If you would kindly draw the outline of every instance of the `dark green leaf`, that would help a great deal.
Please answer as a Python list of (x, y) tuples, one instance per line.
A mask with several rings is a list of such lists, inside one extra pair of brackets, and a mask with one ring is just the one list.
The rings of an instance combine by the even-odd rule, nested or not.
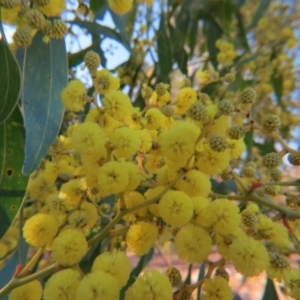
[(204, 21), (204, 31), (206, 38), (207, 42), (207, 46), (209, 53), (209, 58), (211, 62), (215, 69), (217, 69), (218, 62), (217, 61), (217, 54), (219, 53), (219, 49), (216, 46), (216, 41), (222, 37), (223, 30), (222, 29), (215, 20), (214, 20), (210, 18)]
[(253, 145), (254, 147), (258, 148), (260, 155), (264, 156), (265, 155), (271, 152), (276, 152), (276, 149), (274, 147), (274, 140), (269, 140), (271, 141), (267, 141), (264, 143), (260, 143), (254, 142)]
[(189, 284), (191, 283), (191, 279), (193, 267), (193, 264), (189, 264), (188, 269), (188, 273), (186, 279), (184, 281), (185, 284)]
[(90, 33), (99, 36), (102, 40), (105, 38), (110, 38), (120, 43), (129, 51), (131, 51), (130, 44), (129, 46), (128, 42), (123, 40), (120, 34), (113, 29), (106, 26), (101, 25), (97, 23), (93, 22), (84, 21), (80, 20), (76, 20), (76, 21), (69, 22), (69, 24), (74, 24), (87, 29)]
[(221, 194), (225, 195), (231, 192), (237, 192), (237, 186), (235, 181), (234, 180), (230, 180), (219, 182), (213, 179), (211, 179), (212, 186), (212, 190), (214, 193)]
[(5, 36), (1, 21), (1, 10), (0, 12), (0, 36), (1, 34), (0, 43), (0, 59), (1, 63), (0, 74), (0, 124), (4, 123), (12, 113), (17, 103), (19, 97), (21, 82), (21, 77), (19, 68), (17, 63), (8, 46)]
[(186, 34), (184, 36), (183, 34), (178, 28), (174, 28), (171, 26), (169, 26), (170, 33), (173, 49), (173, 55), (174, 59), (177, 63), (179, 68), (183, 74), (187, 74), (187, 67), (188, 57), (187, 53), (184, 48), (184, 38)]
[(158, 58), (158, 69), (157, 67), (158, 75), (158, 82), (162, 82), (169, 83), (169, 75), (172, 69), (172, 51), (171, 42), (169, 37), (167, 33), (167, 29), (165, 25), (165, 19), (163, 15), (161, 15), (160, 25), (158, 31), (156, 32), (157, 36), (157, 48)]
[[(198, 281), (199, 282), (203, 277), (204, 279), (205, 273), (205, 265), (206, 264), (202, 263), (199, 269), (198, 278), (197, 282)], [(198, 287), (197, 292), (197, 300), (200, 300), (201, 287), (202, 286)]]
[(125, 293), (128, 288), (134, 283), (136, 279), (142, 271), (147, 265), (151, 260), (154, 254), (154, 249), (152, 248), (149, 252), (141, 257), (137, 265), (131, 272), (130, 277), (126, 285), (126, 286), (123, 287), (120, 293), (120, 299), (124, 299)]
[(104, 0), (90, 0), (90, 9), (94, 12), (96, 12), (100, 10), (106, 3), (106, 1)]
[(1, 186), (0, 195), (0, 238), (4, 235), (7, 230), (14, 219), (22, 203), (28, 179), (28, 177), (23, 175), (21, 171), (23, 162), (24, 150), (24, 131), (22, 117), (18, 107), (16, 107), (13, 113), (6, 122), (0, 125), (0, 188)]
[(190, 49), (189, 58), (193, 57), (194, 53), (194, 50), (197, 42), (198, 34), (198, 26), (199, 22), (198, 18), (194, 17), (193, 18), (189, 29), (188, 38), (188, 45)]
[(24, 62), (24, 85), (22, 99), (23, 103), (24, 119), (26, 133), (25, 148), (25, 160), (23, 168), (24, 174), (29, 174), (38, 167), (41, 160), (46, 154), (49, 148), (57, 136), (59, 132), (63, 117), (64, 109), (60, 96), (61, 91), (67, 84), (67, 77), (68, 71), (66, 50), (64, 40), (59, 40), (51, 39), (48, 44), (43, 42), (43, 34), (39, 31), (34, 38), (30, 47), (26, 50)]
[(262, 299), (263, 300), (268, 300), (272, 299), (273, 300), (278, 300), (279, 298), (277, 294), (277, 293), (273, 280), (272, 280), (268, 278), (266, 284), (264, 292)]
[(260, 0), (258, 7), (253, 18), (251, 23), (248, 28), (248, 30), (254, 28), (255, 28), (259, 21), (263, 16), (267, 10), (271, 2), (271, 0)]
[(271, 80), (276, 97), (276, 98), (278, 105), (281, 105), (282, 103), (283, 85), (283, 77), (280, 73), (280, 75), (273, 73), (271, 77)]
[(250, 48), (248, 43), (246, 30), (245, 29), (243, 19), (241, 13), (238, 11), (235, 16), (237, 21), (238, 35), (238, 39), (240, 43), (244, 48), (247, 52), (250, 52)]
[(88, 252), (80, 262), (80, 267), (82, 271), (86, 274), (90, 272), (94, 261), (96, 258), (101, 252), (101, 242), (94, 245), (90, 248)]

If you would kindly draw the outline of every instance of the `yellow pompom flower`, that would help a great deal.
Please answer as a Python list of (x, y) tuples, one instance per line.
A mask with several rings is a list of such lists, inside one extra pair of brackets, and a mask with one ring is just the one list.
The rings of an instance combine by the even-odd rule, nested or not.
[(66, 229), (59, 234), (54, 240), (52, 246), (52, 250), (51, 255), (54, 260), (59, 264), (66, 266), (71, 266), (78, 263), (80, 260), (86, 253), (88, 249), (88, 244), (83, 233), (75, 229)]
[[(154, 188), (149, 188), (145, 193), (144, 195), (147, 201), (153, 199), (163, 192), (163, 190), (166, 188), (163, 186), (158, 186)], [(154, 215), (159, 217), (159, 207), (157, 203), (153, 203), (155, 204), (152, 204), (147, 207), (150, 212)]]
[(125, 123), (128, 127), (133, 129), (138, 130), (142, 128), (142, 114), (140, 110), (140, 108), (134, 107), (130, 115), (126, 116), (124, 122), (125, 120)]
[(75, 298), (75, 293), (79, 283), (81, 275), (80, 275), (79, 271), (72, 269), (65, 269), (53, 274), (46, 283), (43, 293), (43, 300), (55, 300), (59, 299), (64, 300), (71, 300)]
[(149, 131), (144, 129), (145, 130), (137, 130), (135, 133), (140, 137), (141, 141), (140, 152), (145, 153), (149, 152), (152, 146), (152, 143), (153, 139)]
[(166, 163), (164, 158), (160, 150), (160, 149), (156, 150), (152, 150), (146, 157), (145, 169), (150, 173), (157, 173), (159, 169), (163, 167), (165, 164)]
[(105, 94), (109, 91), (114, 90), (118, 90), (120, 86), (120, 80), (118, 77), (114, 77), (109, 71), (105, 69), (101, 69), (100, 71), (97, 71), (97, 79), (96, 77), (97, 86), (99, 93), (104, 94)]
[(291, 271), (290, 263), (288, 257), (285, 256), (280, 254), (276, 253), (269, 252), (270, 261), (270, 265), (268, 267), (266, 271), (267, 271), (268, 278), (277, 279), (275, 280), (281, 281), (286, 278), (288, 278), (289, 275)]
[(71, 136), (72, 143), (76, 151), (81, 154), (85, 154), (89, 155), (98, 153), (99, 152), (105, 152), (105, 146), (106, 138), (105, 134), (101, 128), (97, 124), (90, 122), (86, 122), (78, 125), (73, 129)]
[(167, 224), (174, 226), (180, 226), (184, 225), (190, 221), (192, 217), (193, 213), (193, 204), (191, 199), (188, 195), (181, 191), (176, 191), (168, 190), (162, 197), (158, 205), (159, 209), (159, 214)]
[(222, 152), (218, 152), (214, 151), (210, 148), (208, 144), (203, 145), (203, 151), (197, 153), (195, 157), (195, 164), (199, 171), (200, 171), (207, 175), (218, 174), (220, 173), (228, 167), (230, 160), (230, 154), (229, 150), (226, 150)]
[(185, 114), (187, 110), (197, 99), (197, 94), (195, 90), (193, 88), (189, 87), (187, 87), (180, 89), (180, 90), (175, 101), (175, 109), (176, 113), (181, 115)]
[(254, 237), (258, 239), (265, 239), (270, 241), (274, 243), (276, 246), (281, 247), (288, 247), (290, 242), (289, 237), (288, 231), (286, 227), (280, 224), (276, 223), (269, 218), (261, 214), (259, 216), (259, 222), (256, 224), (255, 228), (256, 233)]
[(12, 291), (9, 295), (8, 299), (11, 300), (40, 300), (42, 296), (42, 288), (41, 284), (38, 280), (34, 280), (30, 282), (15, 288)]
[(114, 13), (119, 14), (125, 14), (129, 12), (132, 8), (133, 4), (133, 0), (108, 0), (108, 3), (109, 7)]
[(124, 122), (125, 117), (132, 113), (133, 108), (129, 97), (126, 95), (121, 91), (117, 91), (111, 90), (105, 94), (105, 96), (102, 101), (106, 109), (107, 113), (114, 117), (117, 121)]
[(68, 83), (67, 87), (62, 90), (61, 94), (61, 98), (64, 105), (67, 109), (74, 112), (78, 112), (82, 110), (83, 110), (84, 106), (86, 103), (86, 90), (84, 84), (79, 80), (72, 80)]
[(233, 232), (240, 225), (241, 221), (241, 217), (239, 213), (239, 209), (238, 206), (229, 200), (221, 198), (223, 199), (217, 199), (209, 203), (205, 211), (204, 219), (203, 221), (217, 233), (225, 235)]
[(206, 197), (210, 193), (211, 187), (211, 183), (208, 176), (201, 172), (196, 170), (191, 170), (186, 173), (186, 174), (182, 179), (178, 180), (175, 187), (179, 190), (183, 191), (184, 192), (191, 197), (200, 196)]
[(56, 17), (60, 16), (63, 11), (64, 11), (66, 7), (65, 0), (50, 0), (48, 4), (44, 5), (37, 5), (34, 1), (34, 8), (36, 8), (42, 12), (42, 13), (48, 17)]
[(152, 108), (148, 109), (145, 115), (145, 124), (144, 126), (146, 129), (153, 130), (157, 129), (162, 126), (163, 122), (164, 116), (159, 109), (154, 107), (155, 108)]
[[(145, 197), (140, 193), (136, 191), (131, 191), (133, 192), (125, 193), (124, 196), (124, 200), (126, 208), (126, 209), (137, 206), (138, 205), (144, 202), (145, 202)], [(134, 219), (136, 217), (143, 217), (147, 215), (147, 207), (144, 207), (137, 210), (136, 210), (130, 214), (125, 215), (124, 218), (124, 219), (129, 221), (130, 220)]]
[(88, 230), (92, 228), (96, 224), (99, 219), (98, 211), (95, 205), (86, 201), (81, 204), (80, 209), (74, 211), (69, 215), (68, 220), (68, 224), (72, 225), (74, 228), (84, 230)]
[(289, 274), (285, 280), (285, 284), (288, 286), (289, 290), (289, 295), (294, 298), (297, 299), (299, 299), (300, 291), (300, 270), (298, 269), (294, 269), (290, 271)]
[(187, 261), (191, 263), (202, 263), (208, 256), (211, 250), (212, 242), (210, 237), (206, 230), (201, 227), (189, 224), (180, 229), (175, 238), (175, 248), (177, 253), (182, 260)]
[(237, 271), (246, 276), (256, 276), (268, 268), (269, 264), (269, 256), (267, 251), (265, 247), (262, 243), (251, 238), (247, 236), (243, 236), (245, 237), (235, 239), (229, 247), (229, 251), (227, 257), (227, 259), (233, 263)]
[[(230, 126), (229, 117), (225, 115), (222, 115), (222, 116), (213, 121), (211, 125), (209, 126), (207, 131), (208, 135), (215, 134), (219, 134), (225, 136), (227, 131)], [(210, 105), (212, 106), (208, 106), (208, 108), (211, 107), (212, 111), (212, 115), (214, 110), (214, 105)], [(208, 115), (209, 113), (209, 108), (208, 110)]]
[(101, 271), (110, 274), (113, 278), (117, 280), (119, 284), (119, 288), (122, 288), (128, 281), (131, 269), (130, 261), (124, 252), (118, 251), (115, 249), (111, 252), (104, 252), (97, 257), (94, 261), (92, 267), (92, 272)]
[(99, 189), (102, 196), (103, 197), (107, 196), (111, 194), (117, 194), (125, 191), (125, 190), (128, 185), (129, 181), (129, 177), (128, 175), (122, 167), (122, 163), (120, 162), (114, 161), (110, 161), (99, 168), (98, 173), (98, 179)]
[(128, 159), (132, 157), (139, 149), (141, 144), (141, 140), (139, 136), (137, 135), (133, 129), (126, 127), (121, 127), (116, 129), (115, 129), (113, 133), (110, 135), (110, 147), (112, 148), (113, 152), (113, 153), (118, 159), (123, 158)]
[(129, 229), (126, 236), (126, 242), (130, 250), (136, 254), (141, 256), (147, 253), (154, 245), (158, 236), (158, 229), (155, 225), (143, 221), (132, 224)]
[(76, 293), (75, 300), (83, 300), (81, 299), (88, 300), (119, 300), (119, 285), (116, 279), (109, 274), (105, 272), (101, 271), (96, 271), (89, 274), (84, 277), (80, 282), (77, 288)]
[(38, 213), (26, 221), (23, 228), (23, 233), (26, 240), (30, 245), (40, 247), (44, 246), (52, 241), (56, 235), (58, 231), (59, 224), (55, 218), (51, 215), (46, 214)]
[(125, 300), (139, 300), (143, 299), (152, 300), (172, 300), (172, 288), (168, 278), (166, 274), (162, 274), (157, 270), (146, 270), (143, 275), (138, 277), (134, 283), (126, 292), (125, 296)]
[(213, 278), (208, 278), (204, 280), (204, 283), (201, 290), (201, 300), (232, 300), (233, 294), (232, 296), (232, 291), (228, 285), (227, 281), (223, 278), (220, 276), (216, 276)]
[(208, 225), (204, 218), (206, 211), (206, 209), (209, 204), (209, 200), (207, 198), (200, 196), (196, 196), (198, 197), (193, 197), (191, 198), (193, 203), (194, 211), (192, 219), (193, 223), (194, 222), (198, 225), (205, 227), (208, 227)]
[(186, 122), (180, 122), (164, 132), (162, 135), (160, 143), (161, 145), (161, 150), (165, 158), (169, 159), (177, 163), (179, 168), (185, 165), (186, 161), (194, 154), (195, 148), (195, 143), (200, 133), (200, 129), (192, 123)]
[(227, 139), (228, 146), (229, 152), (230, 150), (230, 155), (232, 160), (236, 160), (240, 158), (243, 153), (246, 149), (246, 147), (243, 138), (238, 140)]
[(59, 197), (65, 200), (71, 204), (78, 204), (82, 197), (86, 188), (84, 179), (80, 178), (81, 179), (75, 179), (63, 184), (61, 187), (60, 194), (59, 192)]
[(117, 128), (121, 126), (121, 123), (108, 114), (102, 112), (100, 113), (96, 107), (90, 109), (86, 117), (85, 122), (92, 122), (97, 124), (102, 128), (106, 135), (108, 135), (114, 131)]
[(125, 189), (125, 192), (130, 192), (135, 190), (140, 184), (142, 180), (142, 176), (139, 169), (137, 165), (131, 162), (121, 162), (121, 167), (128, 175), (128, 184)]

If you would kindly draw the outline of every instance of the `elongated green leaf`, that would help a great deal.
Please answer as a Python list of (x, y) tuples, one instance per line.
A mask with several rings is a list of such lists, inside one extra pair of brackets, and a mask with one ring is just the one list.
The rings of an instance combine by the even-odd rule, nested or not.
[(21, 171), (23, 162), (24, 150), (24, 131), (22, 117), (18, 107), (16, 107), (13, 113), (6, 122), (0, 125), (0, 193), (0, 238), (4, 235), (14, 219), (22, 203), (23, 197), (25, 193), (28, 177), (23, 175)]
[(96, 12), (102, 8), (106, 3), (106, 1), (104, 0), (90, 0), (90, 9), (94, 12)]
[(1, 21), (1, 9), (0, 12), (0, 36), (1, 34), (0, 43), (0, 59), (1, 63), (0, 72), (0, 124), (6, 121), (13, 111), (17, 103), (19, 97), (21, 82), (21, 78), (20, 71), (18, 65), (7, 44), (7, 43)]
[(43, 34), (39, 32), (34, 38), (30, 47), (26, 50), (23, 69), (24, 77), (22, 101), (23, 101), (24, 120), (26, 133), (25, 148), (25, 159), (23, 169), (23, 174), (28, 174), (37, 168), (41, 160), (45, 155), (57, 136), (59, 132), (64, 112), (64, 108), (60, 96), (61, 91), (67, 84), (67, 74), (68, 70), (67, 63), (67, 58), (64, 40), (52, 40), (47, 44), (42, 41)]
[(160, 25), (158, 31), (156, 32), (157, 36), (157, 50), (159, 62), (158, 63), (158, 82), (162, 82), (169, 83), (169, 75), (172, 69), (172, 51), (171, 42), (169, 36), (168, 36), (166, 27), (165, 23), (165, 19), (163, 15), (161, 15)]
[(202, 11), (199, 11), (199, 17), (204, 19), (204, 33), (206, 37), (207, 42), (207, 46), (209, 54), (209, 58), (215, 69), (216, 68), (217, 68), (218, 63), (216, 58), (219, 51), (215, 44), (216, 44), (216, 41), (222, 37), (223, 30), (222, 29), (219, 25), (213, 18)]
[(271, 0), (260, 0), (258, 7), (253, 18), (251, 23), (248, 28), (248, 30), (254, 28), (255, 28), (259, 21), (263, 16), (267, 10), (271, 2)]
[(97, 35), (101, 37), (101, 39), (108, 38), (110, 38), (120, 43), (129, 51), (131, 51), (130, 45), (129, 45), (127, 41), (123, 40), (121, 35), (113, 29), (106, 26), (104, 26), (94, 22), (90, 22), (86, 21), (76, 20), (77, 21), (67, 22), (70, 24), (74, 24), (87, 29), (91, 34)]
[(281, 74), (279, 75), (274, 72), (271, 77), (271, 80), (274, 91), (275, 92), (276, 98), (278, 105), (281, 105), (282, 103), (283, 85), (283, 76)]
[(128, 288), (134, 283), (136, 279), (145, 267), (149, 263), (152, 258), (154, 254), (154, 252), (153, 247), (149, 252), (141, 257), (137, 265), (131, 272), (130, 277), (126, 285), (126, 286), (123, 287), (120, 293), (120, 299), (124, 299), (125, 293)]
[(263, 300), (270, 300), (270, 299), (274, 300), (278, 300), (279, 298), (277, 294), (273, 280), (272, 280), (268, 278), (266, 284), (264, 292), (262, 299)]

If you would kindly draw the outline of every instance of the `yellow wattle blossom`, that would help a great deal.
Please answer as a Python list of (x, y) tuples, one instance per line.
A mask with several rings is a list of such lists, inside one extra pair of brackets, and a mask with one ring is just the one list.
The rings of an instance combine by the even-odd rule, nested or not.
[(75, 296), (75, 300), (83, 300), (81, 299), (90, 300), (108, 300), (106, 299), (115, 300), (119, 300), (119, 285), (117, 281), (114, 277), (107, 273), (102, 271), (96, 271), (86, 275), (80, 282), (76, 290)]
[(200, 171), (208, 175), (216, 174), (220, 173), (228, 167), (230, 160), (230, 154), (229, 150), (226, 150), (222, 152), (216, 152), (211, 149), (207, 143), (203, 147), (203, 151), (197, 153), (195, 159), (195, 165), (198, 169)]
[(47, 281), (43, 293), (43, 300), (54, 300), (61, 299), (70, 300), (75, 298), (77, 288), (80, 280), (81, 274), (76, 270), (68, 268), (69, 269), (64, 269), (58, 272), (53, 274)]
[(118, 159), (122, 158), (129, 159), (139, 150), (141, 144), (141, 140), (138, 135), (137, 135), (133, 129), (126, 127), (121, 127), (116, 129), (115, 129), (111, 135), (110, 136), (110, 147), (111, 147), (113, 151), (113, 155), (115, 155)]
[(201, 227), (189, 224), (180, 229), (175, 238), (175, 248), (177, 253), (181, 259), (190, 263), (202, 263), (207, 257), (211, 250), (212, 242), (210, 237), (207, 231)]
[(165, 193), (162, 197), (160, 201), (158, 206), (159, 210), (159, 214), (166, 223), (173, 226), (180, 226), (184, 225), (190, 221), (192, 217), (193, 213), (193, 203), (191, 199), (188, 195), (181, 191), (174, 191), (170, 190)]
[(237, 271), (241, 273), (246, 276), (256, 276), (265, 270), (266, 270), (269, 265), (269, 256), (267, 251), (265, 247), (262, 243), (251, 238), (251, 237), (246, 236), (244, 237), (235, 239), (229, 247), (229, 250), (227, 258), (230, 261), (232, 261)]
[(33, 216), (24, 223), (23, 231), (24, 237), (28, 243), (34, 246), (38, 246), (40, 247), (44, 246), (52, 241), (56, 235), (58, 231), (59, 224), (55, 218), (51, 215), (39, 213)]
[(196, 92), (193, 88), (189, 87), (185, 87), (181, 89), (180, 90), (174, 103), (175, 105), (175, 110), (177, 114), (183, 115), (192, 104), (196, 102), (197, 98), (197, 96)]
[(211, 187), (211, 183), (208, 176), (201, 172), (196, 170), (189, 170), (182, 179), (179, 179), (175, 186), (179, 190), (184, 192), (191, 197), (201, 196), (206, 197), (210, 193)]
[(177, 163), (178, 167), (179, 168), (184, 165), (189, 158), (191, 158), (194, 153), (195, 147), (195, 143), (197, 138), (200, 134), (200, 130), (193, 123), (185, 122), (181, 122), (166, 130), (163, 134), (161, 138), (161, 150), (164, 156), (169, 159)]
[(117, 194), (124, 191), (128, 185), (129, 181), (129, 177), (128, 175), (122, 167), (122, 163), (120, 162), (115, 161), (111, 161), (109, 162), (108, 162), (98, 169), (98, 184), (100, 192), (102, 196), (103, 197), (107, 196), (111, 194)]
[(167, 275), (161, 273), (157, 270), (146, 270), (143, 275), (138, 277), (134, 283), (126, 292), (125, 296), (125, 300), (138, 300), (142, 299), (153, 300), (172, 300), (172, 288)]
[(156, 226), (147, 222), (143, 221), (142, 221), (134, 223), (130, 227), (130, 228), (127, 233), (126, 238), (126, 243), (131, 251), (140, 256), (146, 254), (154, 245), (158, 236), (158, 230)]
[(73, 147), (74, 145), (75, 150), (82, 154), (92, 155), (100, 151), (104, 152), (106, 139), (105, 135), (103, 131), (96, 123), (89, 122), (85, 122), (77, 125), (73, 130), (71, 136)]
[(84, 235), (79, 231), (75, 229), (70, 228), (62, 231), (54, 240), (52, 246), (52, 250), (51, 255), (54, 260), (59, 264), (65, 266), (71, 266), (78, 263), (80, 260), (86, 253), (88, 249), (88, 245)]
[(8, 299), (11, 300), (22, 300), (26, 299), (35, 300), (40, 300), (42, 296), (42, 287), (41, 283), (37, 280), (34, 280), (30, 282), (15, 288), (12, 291), (9, 295)]
[(237, 205), (229, 200), (223, 198), (221, 199), (217, 199), (209, 203), (209, 204), (206, 208), (204, 218), (206, 225), (207, 226), (212, 228), (214, 232), (224, 235), (232, 234), (239, 226), (241, 222), (241, 217), (239, 213), (239, 209)]
[(98, 256), (94, 261), (92, 268), (92, 272), (102, 271), (109, 274), (118, 281), (120, 289), (128, 282), (131, 269), (130, 261), (125, 253), (115, 249), (111, 252), (104, 252)]
[(230, 300), (232, 299), (232, 291), (228, 285), (227, 281), (223, 278), (219, 276), (215, 276), (214, 278), (208, 278), (204, 280), (203, 286), (201, 290), (201, 300)]
[(126, 116), (127, 116), (132, 113), (133, 108), (131, 103), (130, 98), (121, 91), (117, 91), (111, 90), (106, 93), (104, 98), (102, 100), (108, 114), (115, 118), (118, 121), (123, 122)]
[(118, 77), (114, 77), (107, 69), (102, 69), (98, 71), (97, 70), (97, 75), (96, 79), (97, 83), (97, 86), (99, 93), (104, 94), (105, 94), (109, 91), (114, 90), (118, 90), (120, 86), (120, 80)]

